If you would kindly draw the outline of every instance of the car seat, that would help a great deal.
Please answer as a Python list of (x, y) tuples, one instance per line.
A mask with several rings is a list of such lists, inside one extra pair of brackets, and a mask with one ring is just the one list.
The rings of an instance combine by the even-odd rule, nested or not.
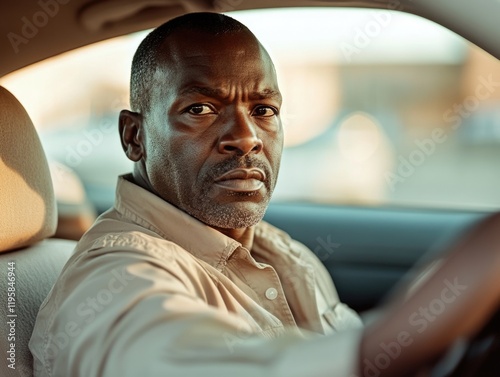
[(46, 158), (37, 134), (28, 114), (16, 98), (4, 88), (0, 87), (0, 278), (0, 351), (3, 359), (0, 365), (0, 375), (4, 377), (33, 375), (33, 361), (28, 345), (39, 308), (76, 245), (75, 241), (46, 239), (56, 233), (57, 213), (52, 183)]

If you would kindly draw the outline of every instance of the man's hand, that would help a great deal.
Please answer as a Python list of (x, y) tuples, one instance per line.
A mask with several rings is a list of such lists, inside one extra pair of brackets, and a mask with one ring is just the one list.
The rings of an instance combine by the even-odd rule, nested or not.
[(401, 297), (392, 300), (381, 317), (365, 330), (360, 347), (359, 375), (367, 377), (376, 375), (381, 377), (402, 376), (432, 362), (451, 346), (458, 337), (469, 338), (478, 332), (498, 309), (500, 302), (500, 214), (495, 214), (477, 225), (467, 236), (454, 246), (441, 265), (426, 276), (424, 281), (406, 297)]

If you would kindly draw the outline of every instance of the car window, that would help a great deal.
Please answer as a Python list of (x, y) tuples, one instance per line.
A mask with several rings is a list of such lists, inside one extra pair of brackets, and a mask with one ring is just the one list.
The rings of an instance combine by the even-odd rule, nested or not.
[[(285, 103), (281, 114), (285, 132), (285, 146), (279, 180), (273, 201), (304, 201), (356, 205), (388, 205), (468, 209), (494, 209), (500, 207), (500, 196), (497, 192), (500, 176), (496, 171), (500, 155), (500, 64), (495, 58), (443, 27), (416, 16), (388, 10), (318, 8), (245, 11), (228, 13), (250, 27), (267, 49), (275, 62)], [(131, 170), (131, 164), (122, 153), (117, 130), (117, 117), (120, 110), (128, 107), (128, 81), (132, 56), (146, 31), (103, 42), (52, 58), (4, 77), (0, 81), (21, 100), (34, 120), (49, 158), (64, 164), (75, 170), (82, 180), (89, 196), (100, 210), (112, 205), (117, 175)]]

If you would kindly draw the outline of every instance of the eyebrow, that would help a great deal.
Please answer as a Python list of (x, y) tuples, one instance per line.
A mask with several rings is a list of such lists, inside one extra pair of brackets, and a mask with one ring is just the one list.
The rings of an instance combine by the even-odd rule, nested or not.
[[(201, 94), (208, 97), (219, 98), (225, 97), (224, 93), (221, 89), (217, 89), (208, 87), (198, 86), (191, 86), (184, 89), (180, 92), (181, 95), (185, 95), (194, 93)], [(279, 91), (268, 89), (263, 89), (265, 90), (250, 93), (249, 98), (253, 100), (274, 99), (281, 100), (282, 97)]]

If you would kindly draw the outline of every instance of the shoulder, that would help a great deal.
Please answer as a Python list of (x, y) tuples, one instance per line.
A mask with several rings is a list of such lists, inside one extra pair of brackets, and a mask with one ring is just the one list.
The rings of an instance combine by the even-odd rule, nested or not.
[(124, 217), (117, 211), (113, 209), (100, 216), (96, 222), (91, 228), (81, 239), (76, 246), (74, 260), (79, 259), (81, 263), (85, 260), (103, 257), (101, 260), (107, 257), (115, 259), (119, 258), (130, 259), (140, 259), (153, 261), (157, 264), (167, 268), (173, 264), (178, 263), (186, 263), (191, 264), (196, 262), (194, 257), (187, 251), (176, 243), (165, 239), (149, 224), (142, 224), (138, 223), (137, 219), (133, 221)]
[(216, 273), (208, 266), (178, 244), (163, 238), (154, 232), (133, 224), (121, 223), (122, 231), (118, 231), (114, 219), (110, 220), (106, 219), (92, 228), (81, 240), (77, 245), (75, 252), (62, 271), (54, 290), (54, 295), (62, 300), (66, 299), (69, 291), (101, 290), (101, 284), (105, 286), (118, 275), (127, 281), (127, 289), (130, 293), (134, 286), (141, 290), (141, 286), (158, 285), (160, 281), (164, 291), (176, 292), (193, 295), (200, 295), (197, 282), (208, 287), (216, 287), (219, 283), (219, 279)]

